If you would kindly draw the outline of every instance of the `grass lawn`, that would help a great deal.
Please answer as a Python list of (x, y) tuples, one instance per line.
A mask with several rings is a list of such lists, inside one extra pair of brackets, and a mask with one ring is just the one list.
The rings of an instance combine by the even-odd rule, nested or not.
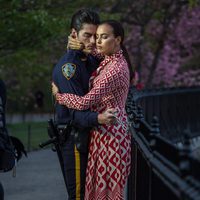
[(40, 149), (40, 147), (38, 146), (40, 143), (45, 141), (49, 139), (48, 137), (47, 128), (48, 123), (46, 122), (24, 122), (26, 123), (8, 124), (7, 126), (9, 133), (12, 136), (14, 136), (20, 139), (23, 143), (27, 151), (30, 151)]

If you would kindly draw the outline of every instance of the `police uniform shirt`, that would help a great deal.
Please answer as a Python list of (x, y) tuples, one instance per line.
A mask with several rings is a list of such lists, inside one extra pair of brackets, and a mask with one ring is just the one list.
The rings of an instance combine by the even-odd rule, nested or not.
[[(90, 56), (86, 57), (84, 53), (78, 50), (68, 50), (60, 60), (53, 70), (53, 81), (57, 86), (59, 88), (59, 92), (64, 93), (70, 93), (75, 94), (80, 96), (84, 96), (88, 91), (89, 83), (89, 79), (93, 71), (98, 67), (99, 63), (94, 57)], [(86, 111), (81, 111), (70, 109), (62, 105), (57, 104), (56, 107), (57, 122), (60, 124), (71, 124), (77, 127), (81, 128), (92, 127), (98, 125), (97, 117), (98, 113), (92, 112), (88, 110)]]

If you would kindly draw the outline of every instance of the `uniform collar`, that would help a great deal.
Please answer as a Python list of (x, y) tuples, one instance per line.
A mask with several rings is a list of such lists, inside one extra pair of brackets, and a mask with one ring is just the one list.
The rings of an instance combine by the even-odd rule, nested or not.
[(68, 49), (67, 52), (68, 55), (75, 55), (79, 57), (81, 61), (87, 61), (87, 54), (86, 56), (84, 52), (80, 50)]
[(70, 53), (75, 53), (82, 56), (87, 56), (83, 53), (84, 52), (80, 50), (68, 49), (67, 52)]

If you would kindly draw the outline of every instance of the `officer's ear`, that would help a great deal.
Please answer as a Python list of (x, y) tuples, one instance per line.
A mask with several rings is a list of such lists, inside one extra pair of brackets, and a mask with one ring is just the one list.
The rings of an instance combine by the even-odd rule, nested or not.
[(78, 39), (76, 38), (78, 38), (78, 34), (76, 30), (73, 28), (72, 27), (71, 34), (72, 38)]

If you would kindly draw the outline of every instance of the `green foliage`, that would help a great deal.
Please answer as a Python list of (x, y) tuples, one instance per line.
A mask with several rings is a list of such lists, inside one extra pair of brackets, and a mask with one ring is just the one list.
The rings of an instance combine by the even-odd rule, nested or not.
[(15, 50), (23, 47), (40, 47), (45, 44), (46, 44), (49, 38), (55, 37), (58, 33), (60, 28), (63, 24), (62, 21), (59, 20), (54, 17), (50, 16), (47, 11), (43, 10), (40, 10), (20, 13), (15, 10), (7, 12), (1, 19), (0, 26), (1, 31), (0, 34), (0, 39), (1, 49), (15, 49)]
[(190, 8), (197, 6), (199, 2), (199, 0), (189, 0), (189, 4)]
[[(69, 32), (69, 26), (72, 14), (77, 10), (84, 7), (94, 8), (98, 11), (103, 7), (109, 4), (109, 0), (104, 3), (99, 1), (81, 0), (76, 1), (72, 0), (65, 1), (63, 0), (32, 0), (28, 1), (22, 0), (0, 0), (1, 7), (0, 8), (0, 78), (4, 80), (7, 86), (8, 101), (7, 106), (8, 112), (38, 112), (40, 111), (47, 112), (51, 111), (51, 90), (50, 85), (52, 71), (53, 67), (62, 55), (66, 45), (64, 41)], [(35, 91), (41, 90), (44, 94), (44, 107), (41, 111), (36, 107), (35, 100)], [(100, 12), (101, 19), (118, 19), (121, 17), (117, 14), (111, 15), (105, 12)]]
[(121, 15), (118, 13), (116, 13), (111, 15), (111, 14), (105, 12), (101, 12), (100, 15), (100, 17), (102, 21), (105, 20), (112, 19), (116, 20), (120, 20)]
[(65, 23), (63, 19), (52, 15), (46, 10), (41, 9), (46, 6), (45, 1), (41, 1), (41, 4), (27, 5), (22, 5), (21, 1), (17, 0), (9, 1), (1, 1), (0, 24), (1, 33), (0, 34), (0, 77), (4, 80), (7, 86), (8, 100), (8, 112), (23, 112), (32, 111), (37, 112), (39, 108), (36, 108), (35, 97), (35, 92), (40, 90), (44, 93), (45, 99), (43, 111), (49, 111), (51, 103), (50, 85), (52, 66), (53, 65), (48, 54), (50, 52), (48, 48), (50, 41), (55, 40), (59, 37), (64, 28)]
[(79, 0), (77, 1), (71, 0), (68, 2), (71, 2), (71, 5), (75, 8), (85, 8), (85, 7), (94, 9), (99, 10), (100, 8), (104, 8), (108, 6), (110, 6), (111, 2), (111, 0), (109, 1), (104, 1), (88, 0)]
[[(4, 56), (4, 57), (0, 59), (1, 73), (2, 76), (5, 81), (8, 88), (8, 111), (13, 111), (17, 112), (21, 111), (26, 112), (26, 110), (34, 110), (35, 102), (35, 97), (34, 95), (36, 91), (40, 90), (45, 94), (46, 99), (50, 99), (50, 85), (51, 73), (52, 67), (51, 69), (48, 65), (44, 66), (39, 56), (37, 51), (27, 51), (27, 49), (23, 49), (18, 51), (14, 54), (8, 56)], [(49, 106), (49, 101), (45, 102), (45, 106), (44, 110), (47, 109), (46, 106)], [(7, 77), (11, 77), (8, 80)]]
[(166, 15), (164, 10), (162, 9), (160, 10), (158, 10), (154, 12), (153, 18), (157, 19), (158, 20), (162, 21), (165, 16)]

